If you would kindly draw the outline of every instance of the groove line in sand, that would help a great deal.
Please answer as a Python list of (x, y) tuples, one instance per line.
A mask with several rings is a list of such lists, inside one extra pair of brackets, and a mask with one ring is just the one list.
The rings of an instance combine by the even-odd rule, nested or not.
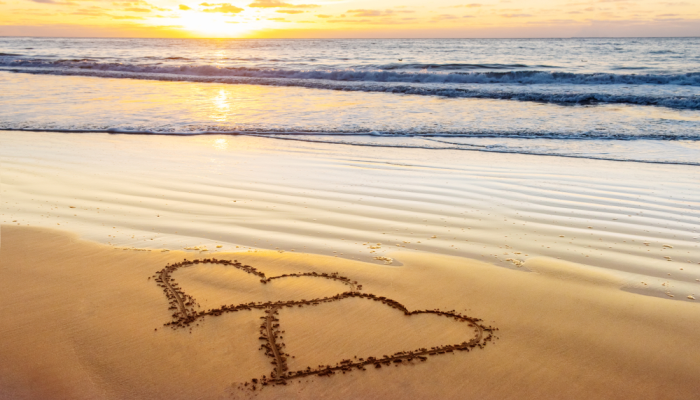
[[(236, 260), (220, 260), (213, 258), (198, 260), (184, 260), (178, 263), (167, 265), (153, 276), (158, 285), (162, 287), (171, 309), (176, 311), (172, 314), (173, 320), (163, 325), (175, 329), (186, 328), (199, 319), (221, 315), (230, 312), (261, 310), (265, 311), (260, 328), (260, 340), (267, 342), (259, 347), (269, 357), (274, 368), (269, 377), (255, 378), (238, 386), (243, 390), (256, 390), (266, 386), (285, 385), (291, 379), (312, 376), (331, 376), (338, 372), (346, 373), (355, 369), (366, 371), (365, 366), (374, 365), (376, 369), (391, 365), (410, 365), (415, 359), (423, 363), (430, 356), (441, 355), (478, 348), (483, 349), (486, 344), (496, 338), (494, 333), (498, 328), (484, 325), (481, 319), (466, 316), (453, 311), (443, 311), (438, 309), (409, 311), (404, 305), (395, 300), (382, 296), (360, 292), (362, 285), (337, 273), (302, 272), (269, 277), (252, 266), (242, 264)], [(282, 307), (303, 307), (344, 300), (350, 298), (354, 298), (378, 302), (402, 312), (406, 316), (421, 314), (432, 314), (452, 319), (457, 322), (467, 323), (468, 330), (474, 335), (460, 343), (397, 352), (391, 355), (375, 356), (364, 358), (345, 359), (333, 365), (322, 365), (289, 372), (286, 360), (290, 355), (282, 351), (284, 345), (281, 341), (280, 321), (277, 317)], [(218, 308), (201, 311), (195, 310), (199, 305), (193, 297), (184, 293), (171, 275), (180, 268), (194, 266), (201, 264), (219, 264), (236, 268), (250, 274), (260, 277), (261, 284), (266, 284), (276, 279), (299, 277), (312, 277), (338, 281), (348, 286), (350, 290), (333, 296), (310, 299), (243, 303), (236, 305), (223, 305)]]

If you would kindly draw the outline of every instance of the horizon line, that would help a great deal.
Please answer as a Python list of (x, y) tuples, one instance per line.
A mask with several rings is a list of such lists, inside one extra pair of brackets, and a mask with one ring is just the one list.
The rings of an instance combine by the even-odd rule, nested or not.
[(522, 40), (545, 39), (558, 39), (562, 40), (569, 39), (687, 39), (700, 38), (700, 35), (692, 36), (588, 36), (546, 37), (414, 37), (326, 37), (309, 38), (289, 37), (263, 38), (241, 37), (149, 37), (113, 36), (39, 36), (17, 35), (0, 35), (0, 38), (34, 38), (79, 39), (161, 39), (184, 40)]

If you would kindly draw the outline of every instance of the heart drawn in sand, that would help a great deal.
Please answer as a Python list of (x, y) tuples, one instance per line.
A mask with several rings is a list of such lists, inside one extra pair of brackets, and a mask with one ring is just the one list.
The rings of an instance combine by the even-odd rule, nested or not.
[[(219, 316), (226, 313), (260, 309), (265, 311), (260, 328), (259, 338), (263, 343), (260, 347), (271, 360), (273, 369), (269, 377), (255, 378), (245, 385), (254, 390), (259, 386), (284, 384), (290, 379), (311, 376), (330, 376), (338, 372), (346, 373), (354, 369), (365, 370), (366, 365), (378, 368), (392, 364), (397, 365), (426, 361), (428, 357), (480, 348), (494, 339), (496, 328), (482, 324), (480, 319), (469, 317), (452, 311), (430, 310), (418, 310), (410, 311), (399, 302), (385, 297), (361, 292), (362, 288), (357, 282), (336, 273), (297, 273), (268, 277), (264, 273), (249, 265), (243, 265), (237, 261), (212, 259), (186, 260), (165, 267), (154, 275), (155, 280), (162, 289), (169, 301), (170, 309), (174, 310), (173, 321), (163, 324), (174, 329), (185, 328), (202, 318)], [(355, 359), (344, 359), (333, 365), (310, 367), (295, 371), (288, 371), (287, 360), (291, 355), (284, 352), (280, 334), (281, 331), (278, 316), (279, 309), (286, 307), (303, 307), (339, 301), (350, 298), (378, 302), (401, 312), (407, 317), (419, 314), (429, 314), (450, 318), (456, 322), (466, 324), (465, 333), (473, 335), (460, 343), (401, 351), (388, 355)], [(178, 269), (194, 266), (200, 264), (217, 264), (237, 269), (260, 278), (260, 284), (267, 284), (274, 280), (295, 277), (310, 277), (335, 281), (347, 286), (348, 290), (333, 296), (310, 299), (242, 303), (235, 305), (223, 305), (215, 309), (197, 311), (197, 301), (191, 296), (186, 294), (172, 278), (172, 274)]]

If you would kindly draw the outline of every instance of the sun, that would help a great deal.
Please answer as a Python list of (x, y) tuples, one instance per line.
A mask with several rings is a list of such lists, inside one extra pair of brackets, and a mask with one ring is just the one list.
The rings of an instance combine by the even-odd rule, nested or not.
[(256, 26), (256, 21), (248, 21), (242, 22), (236, 21), (228, 16), (211, 13), (188, 12), (181, 14), (180, 19), (174, 20), (185, 30), (192, 33), (194, 36), (212, 38), (223, 38), (240, 37), (245, 36), (254, 30), (260, 29), (262, 26)]

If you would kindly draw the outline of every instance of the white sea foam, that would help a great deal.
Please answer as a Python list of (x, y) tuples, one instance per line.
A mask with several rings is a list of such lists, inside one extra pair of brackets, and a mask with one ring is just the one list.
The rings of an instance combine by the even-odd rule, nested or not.
[[(19, 64), (12, 66), (0, 63), (0, 70), (38, 74), (64, 75), (194, 82), (291, 86), (330, 90), (376, 92), (457, 98), (475, 98), (500, 99), (565, 104), (586, 104), (609, 103), (660, 106), (677, 109), (700, 110), (700, 75), (635, 77), (631, 76), (592, 76), (590, 83), (580, 88), (579, 81), (586, 81), (585, 77), (575, 76), (559, 80), (557, 85), (543, 85), (543, 83), (552, 83), (555, 75), (550, 73), (522, 74), (523, 79), (517, 78), (517, 73), (502, 74), (501, 80), (483, 73), (457, 74), (399, 73), (383, 71), (296, 71), (274, 70), (224, 69), (211, 66), (149, 67), (129, 65), (94, 64), (83, 66), (60, 67), (53, 63), (41, 65), (34, 63)], [(641, 82), (655, 87), (618, 87), (626, 80)], [(685, 80), (694, 84), (671, 84)]]
[[(99, 71), (126, 72), (141, 74), (169, 74), (185, 76), (208, 77), (288, 78), (293, 79), (314, 79), (338, 81), (372, 82), (431, 83), (523, 84), (616, 85), (665, 85), (700, 86), (700, 72), (692, 72), (680, 74), (624, 74), (602, 73), (576, 73), (556, 71), (532, 70), (473, 72), (463, 72), (470, 67), (463, 65), (424, 64), (392, 65), (384, 65), (372, 70), (350, 68), (346, 69), (309, 69), (303, 70), (275, 68), (222, 67), (214, 65), (152, 65), (98, 62), (88, 59), (51, 60), (47, 59), (26, 59), (14, 56), (2, 56), (0, 60), (0, 66), (7, 68), (46, 68), (60, 74), (62, 70), (83, 69)], [(462, 72), (443, 72), (451, 70), (459, 70)], [(478, 68), (495, 68), (481, 65)]]

